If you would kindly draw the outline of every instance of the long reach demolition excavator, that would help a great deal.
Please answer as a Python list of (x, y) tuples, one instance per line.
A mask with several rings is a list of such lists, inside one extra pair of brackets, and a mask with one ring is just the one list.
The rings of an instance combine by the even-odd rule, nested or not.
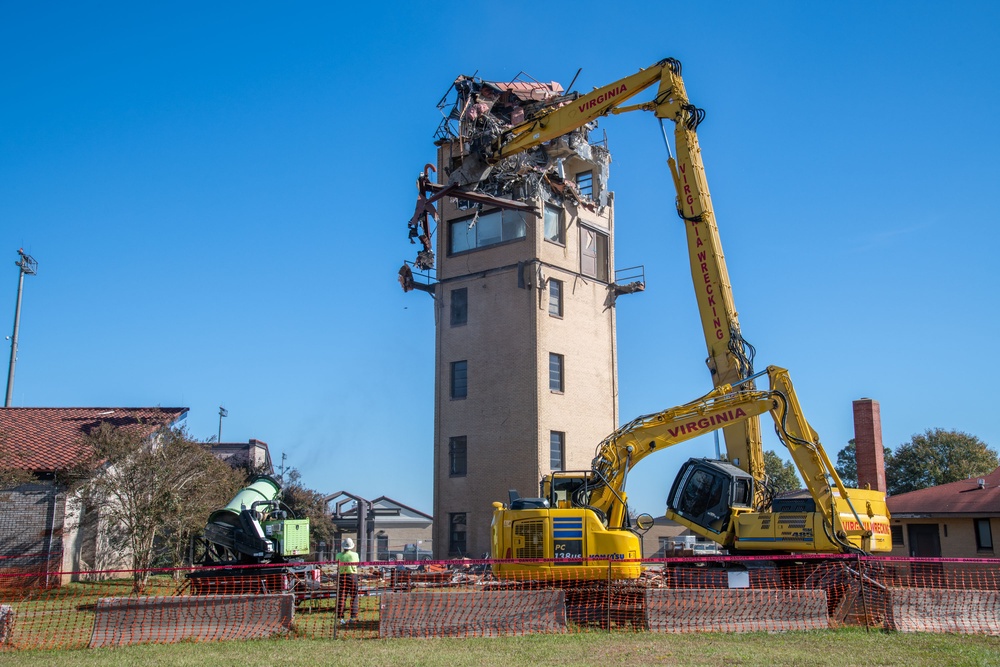
[[(630, 579), (641, 575), (641, 532), (652, 524), (650, 515), (642, 515), (632, 524), (625, 489), (628, 472), (646, 456), (697, 436), (722, 430), (728, 459), (691, 459), (680, 468), (667, 499), (667, 516), (734, 553), (807, 553), (886, 552), (891, 550), (888, 510), (883, 492), (845, 487), (814, 431), (806, 420), (786, 370), (772, 366), (760, 374), (753, 370), (754, 349), (741, 334), (696, 132), (706, 114), (689, 102), (678, 61), (670, 58), (584, 95), (559, 97), (496, 134), (491, 140), (472, 145), (459, 168), (449, 174), (449, 190), (473, 189), (499, 161), (544, 144), (608, 115), (636, 111), (650, 111), (659, 119), (677, 198), (677, 212), (685, 226), (689, 260), (708, 354), (707, 362), (715, 389), (697, 400), (631, 421), (600, 442), (590, 471), (556, 472), (542, 478), (540, 498), (511, 498), (509, 504), (494, 503), (492, 546), (497, 577), (571, 578), (607, 578)], [(759, 416), (770, 413), (779, 439), (786, 446), (812, 498), (789, 507), (772, 498), (765, 471)], [(651, 101), (626, 106), (625, 102), (655, 85), (656, 93)], [(666, 121), (673, 122), (674, 155), (670, 150)], [(768, 376), (769, 390), (757, 390), (755, 380)], [(535, 563), (513, 561), (538, 558)]]

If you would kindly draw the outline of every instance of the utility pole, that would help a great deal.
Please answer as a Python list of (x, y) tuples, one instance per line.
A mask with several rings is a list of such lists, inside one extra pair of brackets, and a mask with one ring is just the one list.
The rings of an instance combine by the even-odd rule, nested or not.
[(218, 439), (217, 443), (221, 444), (222, 419), (228, 416), (228, 410), (221, 406), (219, 408), (219, 420)]
[(282, 452), (281, 457), (280, 470), (279, 477), (283, 485), (284, 483), (284, 477), (286, 469), (285, 463), (287, 456), (285, 452)]
[(6, 392), (5, 407), (11, 407), (17, 352), (19, 328), (24, 276), (37, 274), (37, 263), (31, 256), (26, 254), (22, 249), (18, 249), (20, 259), (16, 264), (19, 268), (19, 276), (14, 325), (11, 341), (11, 348), (7, 387)]

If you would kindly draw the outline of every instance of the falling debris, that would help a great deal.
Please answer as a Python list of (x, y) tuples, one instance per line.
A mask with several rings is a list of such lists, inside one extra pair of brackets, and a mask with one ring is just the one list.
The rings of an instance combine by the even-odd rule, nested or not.
[[(444, 116), (435, 134), (435, 143), (440, 149), (441, 183), (432, 182), (435, 165), (427, 164), (417, 180), (418, 195), (414, 213), (408, 224), (410, 242), (422, 246), (412, 266), (421, 272), (434, 269), (435, 258), (431, 239), (437, 219), (436, 201), (444, 197), (453, 198), (461, 209), (482, 210), (483, 205), (538, 214), (537, 198), (561, 208), (568, 202), (600, 214), (608, 204), (607, 175), (611, 158), (605, 142), (591, 145), (588, 134), (596, 129), (596, 120), (542, 144), (498, 158), (514, 131), (579, 98), (578, 92), (566, 93), (558, 82), (542, 83), (520, 74), (509, 82), (489, 82), (474, 76), (458, 76), (438, 105)], [(587, 183), (578, 183), (565, 175), (564, 162), (569, 157), (581, 159), (593, 165), (593, 179)], [(398, 274), (404, 291), (420, 288), (409, 267), (405, 264)]]

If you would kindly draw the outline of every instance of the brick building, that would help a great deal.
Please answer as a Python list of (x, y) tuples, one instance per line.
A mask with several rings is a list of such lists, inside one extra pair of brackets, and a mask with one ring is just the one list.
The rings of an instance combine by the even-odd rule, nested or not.
[(270, 475), (274, 474), (272, 461), (267, 443), (256, 439), (251, 439), (245, 443), (212, 443), (207, 446), (213, 455), (229, 464), (232, 468), (243, 468), (257, 472)]
[(964, 558), (995, 558), (1000, 554), (995, 545), (996, 536), (1000, 535), (1000, 468), (984, 476), (931, 487), (889, 497), (887, 503), (890, 511), (893, 549), (891, 555), (926, 557)]
[(437, 173), (445, 179), (475, 188), (476, 200), (438, 199), (436, 255), (437, 282), (422, 289), (433, 292), (436, 322), (434, 473), (434, 553), (436, 558), (479, 556), (490, 551), (492, 501), (507, 501), (509, 488), (525, 496), (536, 496), (540, 478), (552, 470), (589, 470), (597, 443), (619, 425), (614, 301), (619, 294), (641, 290), (641, 280), (626, 288), (615, 285), (613, 197), (607, 186), (610, 155), (605, 146), (590, 144), (586, 127), (499, 163), (481, 180), (469, 179), (470, 147), (482, 130), (516, 121), (527, 105), (559, 96), (563, 88), (555, 83), (495, 83), (460, 77), (455, 86), (458, 93), (452, 126), (439, 131)]
[(4, 504), (0, 517), (0, 569), (34, 570), (42, 574), (107, 568), (120, 565), (121, 555), (102, 551), (102, 531), (96, 509), (85, 512), (78, 497), (68, 492), (59, 480), (60, 474), (85, 461), (90, 455), (81, 438), (106, 421), (116, 427), (134, 427), (151, 434), (161, 427), (173, 425), (186, 416), (187, 408), (0, 408), (0, 466), (14, 468), (31, 473), (31, 481), (0, 491)]

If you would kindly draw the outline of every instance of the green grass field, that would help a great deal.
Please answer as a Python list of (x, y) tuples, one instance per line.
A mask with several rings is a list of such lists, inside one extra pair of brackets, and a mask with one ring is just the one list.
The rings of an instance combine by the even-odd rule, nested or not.
[(685, 665), (850, 666), (897, 665), (909, 667), (934, 667), (958, 665), (1000, 665), (1000, 637), (889, 633), (849, 629), (841, 630), (781, 633), (664, 635), (645, 633), (591, 633), (568, 635), (537, 635), (519, 638), (414, 640), (284, 640), (140, 646), (114, 649), (0, 652), (0, 664), (14, 667), (71, 666), (257, 667), (270, 665), (316, 667), (335, 664), (353, 667), (439, 665), (498, 667), (565, 665), (598, 666)]

